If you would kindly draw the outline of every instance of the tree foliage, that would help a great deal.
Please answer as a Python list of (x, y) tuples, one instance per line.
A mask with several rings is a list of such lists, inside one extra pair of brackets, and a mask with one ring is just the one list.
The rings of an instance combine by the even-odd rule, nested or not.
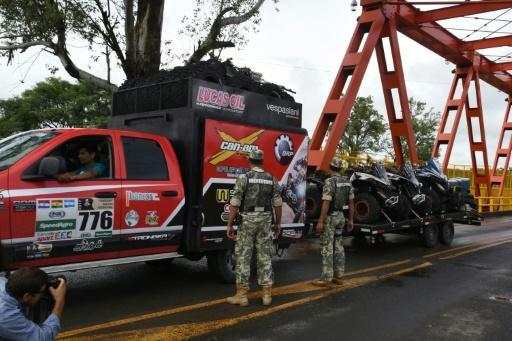
[[(165, 0), (0, 0), (0, 52), (10, 63), (17, 53), (22, 53), (32, 48), (39, 48), (56, 56), (68, 74), (77, 79), (87, 81), (105, 89), (113, 90), (117, 87), (110, 80), (88, 71), (76, 64), (69, 50), (70, 41), (82, 45), (86, 44), (93, 55), (95, 63), (104, 57), (110, 71), (111, 61), (122, 69), (127, 79), (131, 79), (150, 75), (159, 71), (162, 55), (162, 29)], [(250, 27), (256, 27), (260, 21), (258, 13), (265, 0), (197, 0), (193, 18), (186, 20), (185, 32), (201, 39), (188, 62), (196, 62), (213, 51), (245, 42), (243, 30), (238, 30), (238, 25), (248, 22)]]
[(33, 88), (24, 92), (19, 96), (0, 101), (0, 137), (5, 137), (14, 133), (32, 129), (47, 128), (78, 127), (105, 127), (110, 113), (111, 92), (96, 87), (90, 83), (82, 82), (75, 84), (56, 78), (50, 78), (43, 82), (39, 83)]
[(366, 97), (357, 97), (354, 104), (342, 138), (338, 146), (340, 151), (354, 157), (366, 152), (379, 152), (383, 150), (384, 133), (387, 132), (387, 126), (383, 116), (375, 109), (372, 96)]

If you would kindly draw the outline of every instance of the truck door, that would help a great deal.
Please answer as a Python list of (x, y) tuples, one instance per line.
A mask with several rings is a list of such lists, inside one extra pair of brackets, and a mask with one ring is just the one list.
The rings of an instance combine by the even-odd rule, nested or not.
[[(20, 164), (9, 176), (11, 203), (11, 231), (15, 255), (15, 266), (46, 266), (114, 258), (118, 257), (121, 207), (121, 183), (117, 169), (117, 163), (112, 136), (108, 134), (91, 134), (71, 131), (60, 136), (54, 144), (35, 155), (26, 162)], [(42, 159), (48, 155), (61, 159), (60, 174), (77, 174), (78, 170), (84, 167), (80, 154), (83, 148), (90, 151), (90, 157), (94, 158), (94, 164), (103, 166), (104, 170), (94, 178), (88, 180), (58, 181), (54, 179), (31, 179), (37, 172)]]
[(183, 225), (184, 192), (179, 169), (174, 152), (170, 144), (166, 139), (143, 134), (135, 134), (124, 133), (119, 136), (123, 151), (122, 157), (123, 171), (122, 197), (123, 211), (121, 245), (121, 256), (128, 256), (170, 253), (169, 257), (174, 256), (179, 247)]

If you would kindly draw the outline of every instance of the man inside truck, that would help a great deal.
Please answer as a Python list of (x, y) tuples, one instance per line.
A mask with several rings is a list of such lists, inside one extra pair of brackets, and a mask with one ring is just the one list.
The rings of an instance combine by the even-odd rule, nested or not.
[(83, 145), (79, 148), (78, 158), (80, 162), (81, 167), (72, 172), (63, 173), (56, 176), (57, 180), (63, 182), (67, 182), (79, 180), (86, 180), (106, 176), (106, 169), (104, 164), (100, 162), (96, 162), (96, 156), (97, 152), (96, 147), (91, 144)]

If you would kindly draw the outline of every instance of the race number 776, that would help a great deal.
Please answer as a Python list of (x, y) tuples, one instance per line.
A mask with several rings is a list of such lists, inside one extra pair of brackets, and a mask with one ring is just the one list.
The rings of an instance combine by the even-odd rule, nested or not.
[(93, 231), (97, 229), (98, 225), (101, 229), (108, 230), (112, 228), (113, 224), (112, 211), (86, 211), (84, 212), (79, 212), (79, 216), (83, 219), (82, 220), (79, 231), (89, 230)]

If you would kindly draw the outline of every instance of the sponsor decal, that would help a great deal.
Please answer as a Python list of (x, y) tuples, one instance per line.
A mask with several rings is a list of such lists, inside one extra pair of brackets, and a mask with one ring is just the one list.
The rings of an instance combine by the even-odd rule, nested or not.
[(49, 209), (50, 207), (50, 200), (38, 200), (38, 203), (37, 208), (40, 209)]
[(126, 225), (131, 227), (137, 225), (139, 220), (139, 215), (135, 210), (131, 210), (125, 214), (125, 221)]
[(85, 233), (81, 233), (80, 236), (82, 238), (92, 238), (93, 236), (91, 232), (83, 232)]
[(15, 212), (25, 212), (34, 211), (36, 207), (36, 203), (35, 200), (21, 200), (19, 201), (13, 201), (13, 208)]
[(29, 259), (33, 259), (44, 258), (49, 257), (51, 252), (53, 248), (53, 244), (47, 244), (33, 243), (35, 244), (27, 245), (26, 254), (26, 258)]
[(102, 248), (104, 245), (103, 241), (101, 239), (96, 241), (89, 241), (83, 238), (80, 242), (73, 247), (73, 251), (76, 252), (81, 252), (94, 251), (94, 250)]
[(206, 238), (202, 240), (205, 242), (212, 242), (218, 244), (223, 242), (224, 240), (224, 238)]
[(50, 211), (48, 215), (50, 219), (61, 219), (65, 217), (66, 215), (65, 211)]
[(96, 232), (95, 232), (94, 236), (97, 237), (111, 237), (112, 235), (112, 231), (98, 231)]
[(274, 146), (274, 154), (277, 160), (280, 164), (285, 165), (289, 164), (292, 160), (294, 155), (294, 149), (293, 142), (289, 136), (282, 134), (276, 140)]
[(258, 149), (258, 146), (254, 144), (264, 132), (264, 130), (259, 130), (254, 132), (249, 135), (238, 140), (234, 138), (228, 134), (219, 130), (217, 130), (218, 135), (221, 137), (222, 141), (220, 145), (220, 151), (212, 156), (209, 161), (209, 164), (216, 165), (228, 159), (232, 156), (236, 154), (249, 154), (253, 150)]
[(57, 232), (46, 232), (38, 233), (36, 236), (36, 241), (53, 241), (64, 240), (68, 240), (73, 238), (73, 231), (61, 231)]
[(147, 192), (142, 192), (126, 191), (126, 205), (129, 206), (131, 200), (132, 201), (160, 201), (160, 199), (157, 193)]
[(163, 234), (144, 235), (132, 236), (127, 238), (128, 241), (139, 241), (158, 240), (169, 240), (173, 238), (174, 236), (173, 234), (165, 233), (161, 233)]
[(294, 109), (290, 107), (286, 107), (272, 104), (267, 104), (267, 110), (277, 113), (278, 115), (283, 114), (287, 117), (292, 118), (299, 119), (300, 117), (300, 112), (298, 109)]
[(222, 213), (221, 214), (221, 220), (224, 222), (228, 222), (229, 218), (230, 206), (230, 204), (226, 204), (225, 206), (224, 204), (224, 209)]
[(219, 203), (226, 203), (229, 201), (230, 195), (230, 189), (217, 189), (216, 192), (216, 201)]
[(93, 203), (94, 200), (91, 198), (79, 198), (78, 201), (78, 210), (82, 211), (93, 210), (94, 210)]
[(55, 209), (58, 208), (56, 209), (60, 208), (63, 208), (64, 204), (63, 205), (63, 200), (51, 200), (51, 208)]
[(36, 232), (58, 231), (71, 230), (75, 230), (76, 225), (76, 221), (75, 220), (67, 219), (69, 220), (51, 221), (37, 221), (36, 224)]
[(226, 173), (228, 177), (238, 177), (238, 175), (247, 173), (247, 172), (251, 170), (249, 168), (239, 167), (226, 166), (222, 165), (218, 165), (217, 167), (216, 165), (216, 171), (219, 173)]
[(233, 112), (242, 113), (245, 109), (245, 98), (243, 95), (233, 94), (228, 93), (230, 92), (210, 88), (203, 86), (198, 87), (198, 92), (196, 100), (196, 105), (206, 107), (217, 109), (226, 109)]
[(148, 225), (159, 225), (159, 217), (157, 213), (158, 212), (154, 210), (152, 211), (147, 211), (147, 213), (145, 217), (145, 223)]
[(282, 232), (282, 236), (286, 238), (300, 239), (302, 236), (302, 231), (290, 230), (283, 230)]

